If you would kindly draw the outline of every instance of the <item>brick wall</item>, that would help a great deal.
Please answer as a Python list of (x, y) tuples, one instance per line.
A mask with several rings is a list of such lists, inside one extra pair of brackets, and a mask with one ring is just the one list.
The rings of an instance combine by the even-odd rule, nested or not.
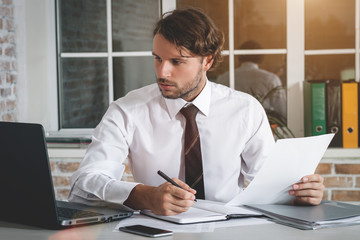
[[(58, 154), (52, 154), (53, 151), (50, 148), (49, 152), (50, 158), (50, 164), (54, 186), (55, 195), (57, 200), (66, 200), (68, 196), (70, 188), (71, 178), (72, 174), (78, 168), (83, 156), (84, 151), (80, 150), (81, 154), (75, 154), (74, 153), (75, 157), (67, 156), (58, 156)], [(122, 180), (127, 181), (134, 181), (131, 173), (129, 168), (127, 167), (123, 176)], [(64, 155), (63, 153), (59, 155)]]
[[(360, 157), (356, 158), (351, 157), (347, 158), (332, 158), (326, 157), (321, 160), (316, 172), (324, 176), (326, 188), (324, 194), (324, 199), (328, 200), (345, 201), (360, 204)], [(78, 167), (82, 159), (82, 155), (75, 157), (56, 157), (58, 156), (51, 157), (51, 154), (50, 154), (53, 179), (55, 187), (55, 191), (57, 199), (67, 199), (70, 186), (70, 178), (72, 174)], [(134, 181), (132, 175), (128, 166), (127, 166), (122, 180), (129, 181)]]
[(0, 120), (7, 121), (17, 121), (16, 94), (17, 71), (16, 54), (15, 29), (14, 18), (14, 5), (13, 0), (0, 0)]
[(323, 158), (318, 167), (316, 172), (320, 174), (324, 177), (324, 183), (326, 188), (325, 193), (324, 199), (329, 200), (343, 201), (354, 202), (360, 203), (360, 157), (358, 158)]
[(82, 158), (53, 158), (55, 159), (51, 159), (50, 164), (52, 175), (56, 199), (62, 200), (66, 200), (69, 193), (70, 188), (71, 176), (73, 172), (77, 169), (80, 163), (81, 159)]

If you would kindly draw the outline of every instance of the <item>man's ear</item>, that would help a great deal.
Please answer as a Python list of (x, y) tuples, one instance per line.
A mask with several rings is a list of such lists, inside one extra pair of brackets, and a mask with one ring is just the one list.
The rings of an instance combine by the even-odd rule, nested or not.
[(213, 61), (213, 56), (211, 55), (204, 57), (203, 64), (204, 64), (203, 68), (204, 67), (203, 69), (206, 71), (208, 71), (211, 67), (213, 63), (214, 59)]

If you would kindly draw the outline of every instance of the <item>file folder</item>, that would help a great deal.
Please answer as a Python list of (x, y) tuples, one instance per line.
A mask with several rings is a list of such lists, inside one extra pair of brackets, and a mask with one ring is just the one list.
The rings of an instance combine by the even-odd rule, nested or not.
[(268, 217), (273, 221), (277, 223), (305, 230), (316, 229), (345, 226), (360, 224), (360, 206), (356, 205), (333, 201), (323, 201), (320, 205), (314, 206), (289, 205), (269, 204), (253, 204), (245, 205), (245, 207), (258, 211)]
[(358, 148), (358, 90), (358, 83), (354, 81), (348, 82), (342, 82), (342, 105), (343, 137), (343, 148)]
[(342, 138), (342, 116), (341, 85), (341, 81), (334, 79), (330, 79), (325, 81), (326, 85), (326, 123), (327, 133), (334, 133), (335, 135), (329, 146), (332, 147), (343, 147)]
[(321, 135), (326, 133), (326, 107), (325, 82), (317, 81), (304, 81), (304, 114), (305, 136), (310, 136)]

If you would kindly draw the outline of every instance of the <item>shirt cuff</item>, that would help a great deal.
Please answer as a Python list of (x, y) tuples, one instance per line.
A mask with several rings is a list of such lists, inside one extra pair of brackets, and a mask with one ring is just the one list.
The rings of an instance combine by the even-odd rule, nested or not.
[(134, 187), (141, 183), (119, 181), (114, 179), (108, 182), (105, 188), (104, 198), (106, 201), (111, 203), (124, 205), (125, 200), (126, 201)]

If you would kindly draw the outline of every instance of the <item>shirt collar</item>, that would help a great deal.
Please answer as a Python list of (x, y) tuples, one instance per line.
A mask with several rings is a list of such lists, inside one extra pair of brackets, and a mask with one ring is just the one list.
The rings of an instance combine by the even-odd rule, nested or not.
[(168, 111), (170, 118), (173, 119), (182, 108), (187, 104), (191, 103), (197, 107), (201, 113), (205, 115), (206, 117), (209, 113), (210, 103), (211, 91), (211, 87), (207, 79), (206, 83), (204, 88), (200, 93), (192, 102), (188, 102), (181, 98), (174, 99), (164, 98)]
[(256, 69), (260, 68), (257, 66), (259, 65), (253, 62), (245, 62), (241, 64), (240, 68), (252, 69)]

